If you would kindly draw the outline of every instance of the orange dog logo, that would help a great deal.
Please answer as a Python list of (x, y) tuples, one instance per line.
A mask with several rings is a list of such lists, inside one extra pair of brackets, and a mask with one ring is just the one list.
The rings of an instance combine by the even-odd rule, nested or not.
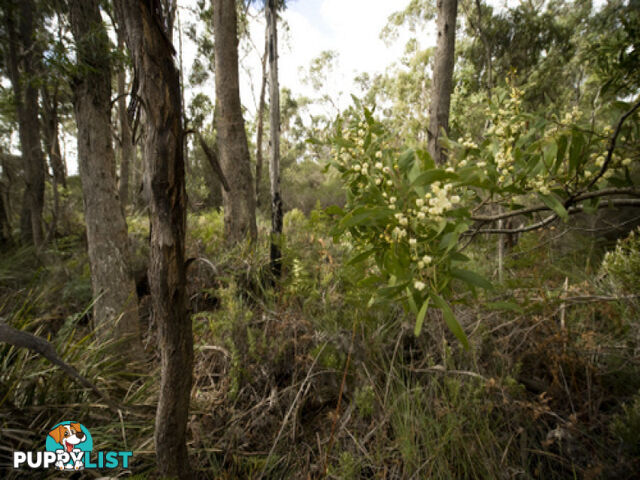
[(87, 437), (83, 431), (79, 423), (70, 423), (65, 425), (60, 425), (56, 427), (49, 432), (49, 436), (53, 438), (56, 443), (61, 445), (64, 451), (71, 456), (71, 462), (65, 466), (63, 460), (57, 461), (55, 465), (59, 470), (70, 469), (80, 470), (85, 468), (82, 459), (82, 454), (77, 445), (85, 441)]

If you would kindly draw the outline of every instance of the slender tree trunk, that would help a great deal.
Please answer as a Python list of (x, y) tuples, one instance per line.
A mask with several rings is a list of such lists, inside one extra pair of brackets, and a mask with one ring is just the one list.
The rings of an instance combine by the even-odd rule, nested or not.
[[(124, 211), (129, 202), (129, 187), (130, 169), (132, 162), (134, 152), (134, 148), (127, 111), (126, 99), (125, 72), (124, 68), (117, 73), (118, 103), (118, 111), (120, 131), (121, 147), (121, 158), (119, 188), (119, 198)], [(124, 52), (124, 39), (121, 33), (118, 32), (118, 51)]]
[(4, 192), (0, 191), (0, 247), (4, 248), (13, 244), (13, 241), (11, 235), (11, 229), (8, 218), (7, 213), (4, 202)]
[(158, 338), (161, 361), (160, 393), (156, 415), (155, 435), (156, 455), (160, 475), (179, 478), (190, 478), (190, 465), (186, 443), (186, 434), (192, 378), (193, 350), (192, 326), (186, 311), (184, 249), (186, 222), (186, 199), (183, 154), (184, 133), (182, 123), (182, 110), (178, 72), (173, 57), (175, 52), (166, 34), (161, 12), (149, 10), (149, 2), (145, 0), (115, 0), (120, 23), (125, 27), (127, 42), (139, 80), (139, 93), (146, 116), (145, 162), (147, 166), (150, 190), (151, 234), (151, 249), (149, 273), (154, 318), (158, 328)]
[(58, 99), (58, 87), (55, 85), (53, 95), (49, 93), (46, 87), (42, 89), (43, 116), (44, 130), (44, 141), (53, 175), (56, 183), (66, 189), (66, 172), (62, 157), (60, 145), (59, 132)]
[(117, 195), (114, 152), (112, 146), (110, 109), (111, 83), (111, 67), (109, 59), (109, 40), (99, 12), (99, 0), (71, 0), (69, 4), (71, 27), (75, 40), (80, 76), (76, 77), (74, 88), (74, 105), (78, 134), (78, 161), (83, 193), (88, 249), (94, 298), (94, 323), (98, 337), (105, 339), (114, 338), (122, 343), (122, 350), (126, 359), (132, 361), (141, 359), (142, 348), (140, 340), (135, 284), (131, 274), (127, 229)]
[(239, 93), (238, 66), (238, 46), (236, 0), (213, 0), (213, 17), (215, 40), (214, 46), (216, 97), (219, 107), (219, 114), (217, 124), (218, 139), (221, 165), (230, 187), (230, 192), (223, 191), (223, 197), (225, 224), (225, 240), (231, 244), (244, 240), (248, 236), (253, 240), (257, 237), (255, 206), (255, 193), (251, 170), (249, 152)]
[(58, 191), (60, 186), (66, 188), (66, 176), (61, 153), (58, 130), (59, 125), (58, 114), (58, 86), (54, 85), (54, 90), (51, 96), (46, 85), (42, 89), (42, 102), (43, 106), (42, 111), (45, 147), (49, 158), (49, 163), (53, 173), (52, 180), (53, 202), (53, 212), (52, 219), (47, 236), (47, 240), (55, 236), (59, 214), (60, 204)]
[[(184, 113), (185, 106), (184, 83), (183, 49), (182, 31), (181, 20), (179, 10), (175, 11), (177, 16), (178, 30), (179, 54), (179, 75), (180, 87), (181, 101), (183, 108), (183, 125), (186, 129), (186, 121)], [(183, 143), (185, 171), (188, 174), (190, 167), (188, 141), (188, 137), (185, 137)]]
[(43, 241), (42, 215), (44, 199), (45, 164), (40, 142), (40, 133), (38, 111), (38, 93), (35, 80), (37, 69), (39, 50), (34, 41), (35, 32), (34, 17), (36, 7), (33, 0), (11, 0), (6, 7), (4, 12), (9, 39), (9, 56), (8, 60), (9, 74), (14, 91), (19, 130), (19, 135), (24, 162), (25, 180), (25, 188), (21, 222), (22, 238), (25, 243), (31, 242), (37, 246), (41, 245)]
[(455, 59), (455, 37), (457, 10), (457, 0), (437, 0), (437, 40), (433, 70), (433, 78), (428, 135), (428, 150), (436, 164), (443, 164), (445, 160), (445, 154), (438, 140), (442, 132), (449, 133), (449, 122), (450, 102), (453, 85), (453, 74)]
[(263, 159), (264, 116), (266, 89), (266, 85), (268, 80), (267, 71), (267, 62), (269, 42), (269, 27), (268, 24), (265, 30), (265, 47), (261, 62), (262, 72), (261, 88), (260, 93), (257, 115), (256, 151), (256, 179), (255, 184), (256, 206), (259, 206), (260, 202), (260, 184), (262, 175)]
[(268, 0), (266, 11), (267, 23), (269, 31), (269, 75), (270, 97), (270, 121), (271, 143), (270, 170), (271, 202), (272, 211), (271, 245), (270, 257), (272, 272), (275, 278), (280, 277), (282, 260), (281, 245), (282, 229), (283, 225), (282, 202), (280, 191), (280, 107), (278, 73), (277, 24), (277, 14), (275, 0)]

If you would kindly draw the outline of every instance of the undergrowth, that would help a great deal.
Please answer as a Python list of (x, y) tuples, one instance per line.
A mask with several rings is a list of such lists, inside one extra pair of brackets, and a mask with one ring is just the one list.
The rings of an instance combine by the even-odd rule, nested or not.
[[(188, 446), (197, 478), (243, 479), (320, 478), (346, 479), (463, 478), (509, 479), (630, 478), (640, 469), (640, 381), (638, 375), (638, 308), (633, 285), (639, 284), (640, 272), (635, 269), (636, 237), (625, 240), (594, 273), (582, 272), (573, 258), (571, 276), (553, 249), (537, 249), (535, 263), (526, 251), (548, 240), (542, 233), (523, 237), (509, 252), (505, 282), (486, 294), (459, 294), (453, 310), (469, 337), (470, 350), (463, 350), (436, 313), (429, 313), (421, 336), (413, 336), (413, 316), (391, 303), (367, 307), (371, 292), (362, 288), (362, 270), (344, 263), (350, 246), (331, 242), (327, 217), (317, 209), (307, 217), (296, 209), (285, 216), (284, 277), (276, 289), (270, 276), (267, 242), (223, 247), (221, 212), (210, 211), (189, 217), (188, 297), (195, 338), (195, 359)], [(7, 467), (12, 450), (42, 450), (48, 429), (61, 420), (76, 419), (91, 429), (98, 450), (134, 450), (130, 471), (137, 478), (156, 478), (153, 433), (158, 376), (152, 320), (144, 331), (150, 363), (136, 374), (122, 369), (116, 345), (98, 344), (90, 332), (91, 296), (86, 255), (80, 238), (70, 236), (45, 253), (22, 250), (0, 256), (0, 316), (12, 326), (49, 339), (63, 359), (123, 406), (117, 413), (35, 353), (0, 345), (0, 465), (4, 478), (18, 478), (21, 473)], [(146, 222), (142, 217), (129, 220), (137, 263), (144, 265)], [(478, 264), (496, 245), (482, 242), (467, 253)], [(486, 276), (497, 274), (486, 265)], [(268, 231), (265, 219), (259, 229)]]

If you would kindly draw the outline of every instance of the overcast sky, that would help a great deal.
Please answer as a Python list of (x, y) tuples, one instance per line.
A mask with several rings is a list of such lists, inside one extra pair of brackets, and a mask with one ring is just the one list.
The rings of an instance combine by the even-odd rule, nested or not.
[[(280, 86), (290, 88), (295, 95), (313, 95), (313, 90), (302, 82), (301, 68), (308, 69), (311, 61), (324, 51), (331, 50), (339, 52), (335, 67), (322, 91), (337, 96), (341, 91), (346, 99), (353, 89), (353, 80), (356, 75), (363, 72), (373, 73), (382, 71), (402, 55), (406, 36), (388, 46), (378, 37), (390, 14), (405, 7), (410, 0), (288, 0), (286, 10), (281, 14), (285, 25), (280, 25), (279, 38), (279, 68)], [(255, 17), (250, 23), (251, 42), (245, 42), (241, 47), (241, 98), (243, 105), (254, 113), (260, 86), (260, 59), (264, 46), (264, 14), (253, 9)], [(193, 22), (188, 10), (196, 6), (196, 0), (177, 0), (183, 15)], [(195, 46), (185, 40), (184, 48), (185, 66), (191, 65), (195, 54)], [(213, 81), (204, 88), (213, 97)]]

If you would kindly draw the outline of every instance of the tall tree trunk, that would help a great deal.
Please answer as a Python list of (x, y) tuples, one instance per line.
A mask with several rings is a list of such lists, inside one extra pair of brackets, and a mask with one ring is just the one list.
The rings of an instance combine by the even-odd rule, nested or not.
[(151, 248), (149, 274), (154, 316), (158, 329), (158, 339), (161, 358), (161, 374), (160, 393), (156, 415), (155, 436), (156, 454), (159, 471), (162, 476), (185, 478), (190, 477), (190, 465), (186, 443), (186, 434), (192, 378), (193, 350), (192, 326), (186, 311), (184, 249), (186, 222), (186, 199), (183, 154), (184, 135), (178, 70), (175, 66), (173, 56), (175, 52), (165, 32), (161, 11), (149, 9), (149, 2), (145, 0), (115, 0), (119, 21), (125, 28), (127, 42), (139, 80), (139, 93), (146, 116), (145, 160), (149, 180), (151, 223)]
[(457, 0), (437, 0), (437, 40), (433, 70), (433, 83), (429, 113), (428, 144), (428, 150), (435, 162), (440, 165), (444, 163), (446, 157), (438, 140), (442, 132), (449, 133), (449, 122), (450, 102), (453, 84), (453, 74), (455, 59), (455, 37), (457, 10)]
[[(120, 130), (121, 150), (120, 176), (118, 189), (120, 202), (124, 211), (129, 202), (129, 187), (130, 169), (132, 162), (134, 151), (134, 147), (132, 139), (131, 129), (127, 112), (125, 78), (125, 69), (123, 68), (117, 73), (118, 103), (118, 113)], [(119, 30), (118, 35), (118, 51), (124, 52), (124, 39), (122, 34)]]
[(263, 159), (264, 118), (265, 101), (266, 93), (266, 85), (268, 80), (267, 71), (267, 62), (269, 43), (269, 28), (268, 24), (265, 30), (265, 47), (261, 62), (262, 74), (261, 87), (257, 115), (256, 151), (256, 177), (255, 184), (256, 206), (260, 206), (260, 184), (262, 175)]
[(54, 87), (53, 95), (49, 93), (47, 84), (42, 87), (42, 102), (43, 106), (42, 110), (44, 137), (45, 146), (49, 159), (49, 163), (53, 173), (52, 180), (53, 202), (53, 212), (52, 219), (47, 236), (47, 240), (55, 236), (60, 207), (59, 194), (58, 190), (60, 186), (66, 188), (66, 178), (64, 166), (61, 153), (58, 130), (59, 125), (58, 114), (58, 86), (57, 83)]
[(14, 92), (19, 129), (19, 135), (24, 162), (25, 180), (25, 188), (21, 222), (22, 238), (25, 243), (31, 242), (37, 246), (41, 245), (43, 241), (42, 215), (44, 199), (45, 164), (40, 142), (40, 133), (38, 113), (38, 93), (35, 80), (37, 69), (39, 50), (34, 41), (35, 33), (34, 16), (36, 8), (34, 0), (10, 0), (4, 12), (9, 39), (9, 74)]
[(216, 97), (219, 108), (217, 127), (221, 165), (230, 187), (230, 192), (223, 191), (223, 197), (225, 224), (225, 238), (228, 243), (235, 243), (243, 240), (248, 236), (253, 240), (257, 235), (255, 207), (255, 191), (251, 173), (250, 158), (239, 93), (238, 66), (238, 46), (236, 0), (213, 0), (215, 74)]
[(281, 245), (282, 229), (283, 225), (282, 202), (280, 191), (280, 107), (278, 73), (277, 24), (277, 14), (275, 0), (268, 0), (266, 8), (266, 18), (269, 31), (269, 75), (270, 97), (270, 122), (271, 144), (270, 169), (271, 211), (271, 243), (270, 256), (272, 272), (275, 278), (280, 277), (282, 260)]
[(113, 338), (123, 343), (121, 347), (127, 360), (140, 360), (142, 349), (140, 339), (135, 284), (131, 274), (127, 228), (117, 196), (114, 152), (111, 141), (111, 120), (110, 116), (111, 74), (109, 39), (99, 11), (99, 0), (73, 0), (69, 2), (71, 27), (76, 43), (79, 76), (75, 78), (74, 93), (74, 105), (78, 134), (78, 162), (82, 186), (89, 258), (94, 299), (94, 323), (97, 335), (102, 339)]
[[(181, 101), (183, 108), (183, 128), (186, 128), (186, 119), (184, 113), (185, 106), (184, 83), (183, 49), (182, 30), (180, 15), (178, 9), (176, 12), (178, 27), (179, 56), (179, 75), (180, 87)], [(185, 172), (188, 174), (190, 168), (189, 163), (189, 158), (188, 137), (185, 137), (183, 144)]]

